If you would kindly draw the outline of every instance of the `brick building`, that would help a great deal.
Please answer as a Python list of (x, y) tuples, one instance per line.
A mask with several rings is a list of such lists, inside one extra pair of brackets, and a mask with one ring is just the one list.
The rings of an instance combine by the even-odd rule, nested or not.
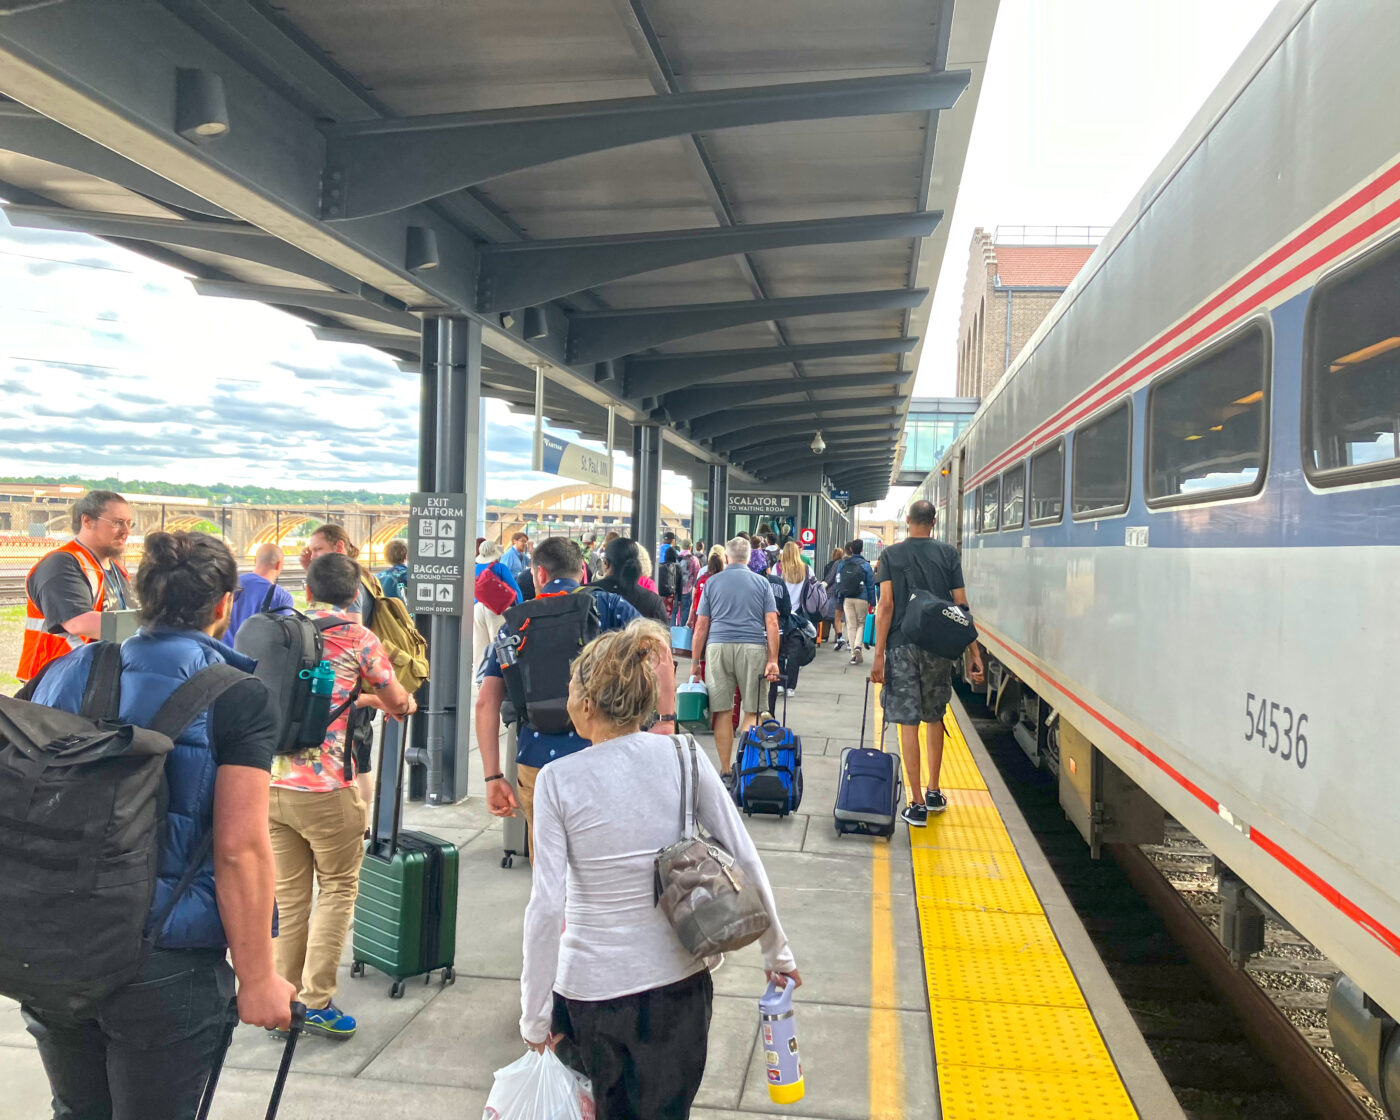
[(1088, 259), (1106, 230), (1096, 227), (999, 227), (993, 235), (979, 227), (973, 233), (960, 321), (956, 393), (957, 397), (985, 398)]

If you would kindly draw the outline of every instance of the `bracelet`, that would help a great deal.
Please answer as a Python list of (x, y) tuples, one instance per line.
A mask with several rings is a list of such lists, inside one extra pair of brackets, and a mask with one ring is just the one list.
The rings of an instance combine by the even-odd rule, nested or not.
[(486, 776), (484, 780), (487, 783), (497, 780), (504, 780), (504, 775), (500, 772), (495, 774)]
[(673, 712), (668, 714), (660, 714), (658, 717), (657, 722), (675, 722), (677, 718), (677, 714)]

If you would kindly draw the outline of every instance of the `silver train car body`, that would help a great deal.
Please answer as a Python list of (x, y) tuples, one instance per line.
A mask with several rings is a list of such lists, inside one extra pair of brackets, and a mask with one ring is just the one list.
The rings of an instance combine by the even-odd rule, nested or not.
[[(987, 651), (1179, 821), (1394, 1016), (1400, 1015), (1400, 752), (1395, 721), (1400, 619), (1400, 73), (1400, 6), (1393, 0), (1284, 0), (989, 398), (923, 489), (939, 506), (941, 535), (961, 544), (964, 574)], [(1063, 508), (1053, 510), (1057, 447)]]

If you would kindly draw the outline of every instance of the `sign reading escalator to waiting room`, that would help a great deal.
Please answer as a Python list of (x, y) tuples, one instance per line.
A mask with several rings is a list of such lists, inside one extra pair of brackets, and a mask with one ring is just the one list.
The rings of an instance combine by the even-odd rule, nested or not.
[(416, 613), (462, 615), (466, 601), (466, 564), (474, 562), (466, 526), (466, 503), (464, 494), (414, 493), (410, 501), (408, 580), (409, 611)]

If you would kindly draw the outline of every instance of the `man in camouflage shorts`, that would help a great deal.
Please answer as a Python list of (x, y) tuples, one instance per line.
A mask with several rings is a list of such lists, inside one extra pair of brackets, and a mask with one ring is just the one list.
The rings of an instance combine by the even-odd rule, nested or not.
[[(881, 696), (886, 720), (897, 725), (911, 803), (900, 814), (911, 827), (925, 827), (928, 812), (943, 812), (948, 806), (939, 786), (944, 733), (943, 718), (952, 695), (952, 663), (909, 642), (901, 632), (904, 611), (912, 590), (923, 589), (966, 608), (967, 599), (957, 550), (932, 538), (936, 513), (931, 503), (917, 500), (909, 508), (906, 518), (909, 538), (883, 550), (875, 577), (880, 589), (876, 616), (876, 644), (870, 680), (883, 685)], [(926, 792), (922, 784), (921, 725), (929, 753), (930, 783)], [(982, 678), (981, 654), (975, 642), (969, 649), (973, 680)]]

